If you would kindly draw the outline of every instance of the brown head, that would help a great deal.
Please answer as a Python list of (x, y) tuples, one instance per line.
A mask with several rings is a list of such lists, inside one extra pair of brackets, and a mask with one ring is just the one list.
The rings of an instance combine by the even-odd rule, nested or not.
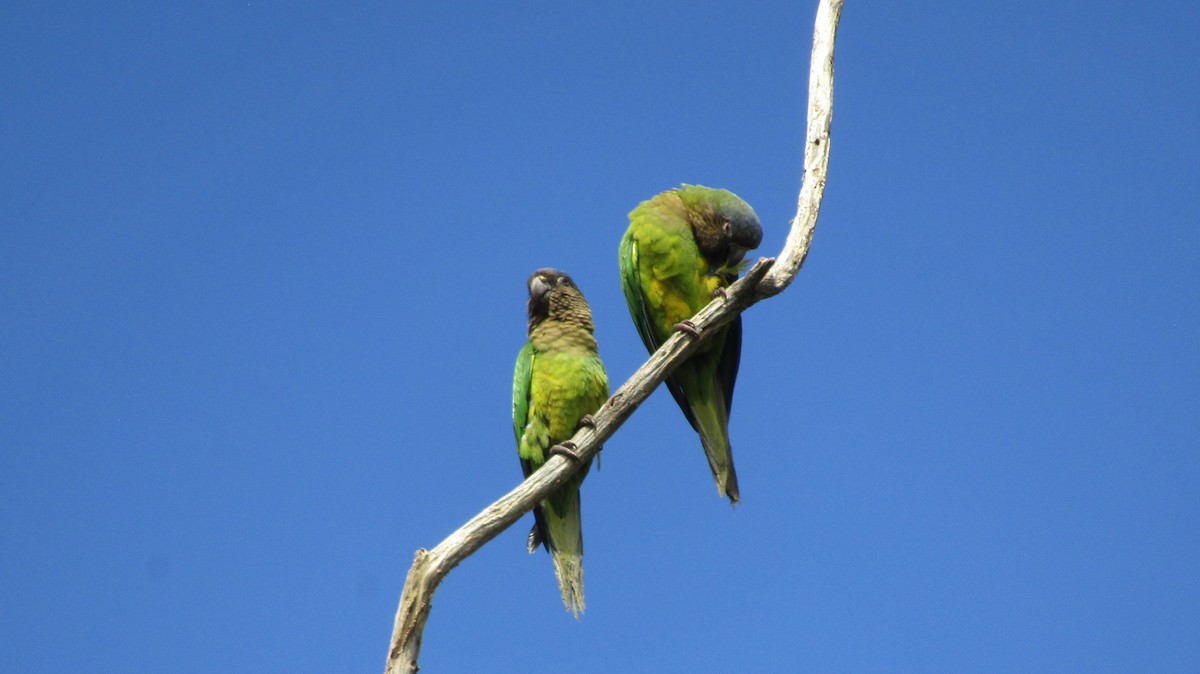
[(566, 273), (550, 268), (543, 268), (534, 272), (528, 280), (528, 328), (530, 335), (539, 325), (548, 320), (568, 324), (585, 329), (590, 335), (594, 330), (590, 310), (584, 297), (574, 282)]
[(697, 246), (712, 270), (735, 266), (741, 262), (746, 252), (754, 249), (761, 243), (762, 231), (758, 217), (747, 203), (728, 190), (708, 188), (702, 186), (684, 185), (675, 192), (687, 209), (687, 216)]

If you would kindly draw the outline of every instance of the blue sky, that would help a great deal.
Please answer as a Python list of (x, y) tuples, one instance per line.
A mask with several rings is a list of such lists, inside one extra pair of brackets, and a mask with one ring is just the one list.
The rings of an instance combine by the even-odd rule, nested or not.
[[(520, 479), (509, 419), (511, 368), (524, 338), (525, 278), (539, 266), (569, 270), (589, 299), (614, 388), (646, 358), (620, 294), (615, 253), (629, 209), (681, 181), (730, 188), (755, 206), (764, 223), (763, 256), (781, 248), (799, 185), (813, 3), (387, 3), (311, 6), (244, 3), (5, 4), (0, 14), (0, 303), (0, 637), (10, 671), (58, 671), (67, 660), (97, 671), (380, 671), (402, 582), (415, 548), (432, 545)], [(562, 609), (548, 557), (524, 553), (528, 517), (457, 568), (438, 593), (421, 654), (425, 671), (746, 671), (1195, 671), (1200, 668), (1200, 235), (1199, 10), (1185, 2), (1148, 10), (1117, 2), (849, 3), (839, 33), (830, 179), (813, 249), (794, 286), (749, 312), (732, 431), (744, 502), (734, 512), (717, 497), (697, 440), (667, 394), (659, 391), (610, 442), (584, 488), (588, 612), (580, 623)]]

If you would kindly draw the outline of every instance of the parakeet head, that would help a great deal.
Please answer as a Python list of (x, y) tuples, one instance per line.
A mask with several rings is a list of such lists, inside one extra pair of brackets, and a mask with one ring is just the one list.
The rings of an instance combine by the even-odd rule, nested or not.
[(757, 248), (762, 239), (762, 229), (759, 219), (749, 204), (728, 190), (688, 185), (684, 184), (676, 192), (688, 210), (689, 219), (698, 248), (714, 269), (729, 266), (735, 266), (740, 263), (747, 251)]
[(534, 272), (528, 280), (528, 328), (531, 332), (544, 321), (549, 320), (575, 324), (592, 332), (594, 329), (589, 308), (582, 294), (573, 281), (566, 273), (552, 268), (543, 268)]

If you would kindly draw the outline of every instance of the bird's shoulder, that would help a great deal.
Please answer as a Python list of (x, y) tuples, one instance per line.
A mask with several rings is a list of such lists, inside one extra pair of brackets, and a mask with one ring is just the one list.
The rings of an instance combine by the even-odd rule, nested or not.
[(675, 191), (667, 191), (643, 202), (629, 214), (630, 224), (630, 232), (635, 234), (639, 241), (648, 236), (668, 236), (686, 233), (690, 238), (691, 228), (688, 222), (688, 209)]

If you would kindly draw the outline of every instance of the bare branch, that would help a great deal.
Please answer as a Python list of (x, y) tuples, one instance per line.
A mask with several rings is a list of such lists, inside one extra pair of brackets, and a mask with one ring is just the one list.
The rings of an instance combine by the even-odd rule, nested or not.
[(777, 264), (759, 286), (760, 299), (778, 294), (790, 284), (803, 264), (811, 244), (825, 187), (830, 147), (830, 134), (833, 100), (833, 63), (836, 32), (844, 0), (822, 0), (819, 5), (815, 25), (813, 47), (810, 64), (808, 110), (803, 183), (798, 200), (797, 214), (792, 221), (788, 237)]
[(805, 156), (805, 180), (799, 197), (798, 210), (778, 262), (768, 258), (759, 260), (743, 277), (727, 289), (726, 297), (715, 299), (692, 319), (701, 336), (697, 339), (680, 331), (670, 337), (594, 415), (595, 427), (582, 429), (572, 438), (583, 461), (578, 463), (560, 456), (552, 456), (542, 468), (447, 537), (431, 550), (418, 550), (406, 581), (396, 617), (385, 674), (415, 673), (424, 627), (429, 615), (433, 593), (450, 570), (524, 515), (595, 455), (599, 449), (680, 363), (687, 359), (715, 328), (727, 323), (757, 301), (778, 294), (789, 285), (801, 267), (810, 246), (823, 193), (828, 160), (832, 98), (834, 41), (843, 0), (821, 0), (817, 15), (810, 73), (808, 128)]

